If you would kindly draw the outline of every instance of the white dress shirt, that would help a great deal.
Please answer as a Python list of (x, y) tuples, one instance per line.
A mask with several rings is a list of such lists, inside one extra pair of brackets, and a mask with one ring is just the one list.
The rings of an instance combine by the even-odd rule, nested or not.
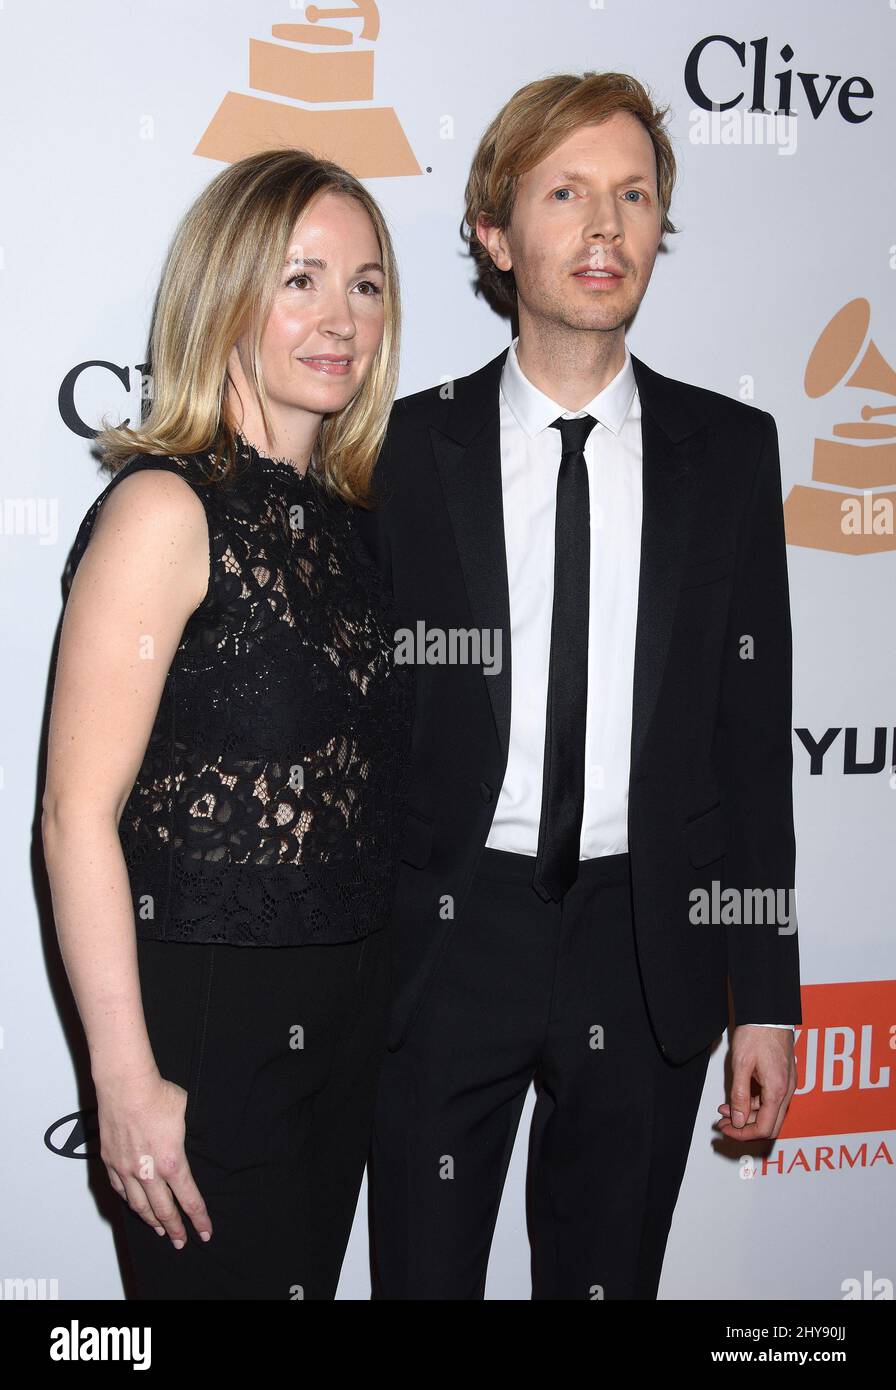
[(585, 794), (579, 859), (626, 853), (635, 635), (639, 581), (642, 498), (640, 404), (628, 347), (620, 373), (580, 412), (567, 411), (527, 380), (518, 362), (516, 338), (507, 353), (500, 389), (501, 464), (511, 629), (511, 717), (508, 764), (487, 843), (488, 847), (535, 856), (537, 851), (542, 793), (553, 591), (556, 492), (562, 449), (561, 432), (549, 427), (554, 419), (592, 415), (597, 421), (584, 446), (589, 485), (591, 524), (587, 717), (585, 749)]
[(579, 857), (585, 859), (626, 853), (635, 640), (639, 586), (642, 509), (641, 406), (628, 346), (619, 372), (581, 411), (566, 410), (527, 380), (518, 362), (516, 337), (509, 348), (500, 383), (500, 441), (504, 522), (510, 609), (511, 681), (511, 720), (507, 768), (486, 843), (489, 848), (536, 856), (541, 810), (552, 615), (556, 492), (562, 449), (561, 432), (550, 427), (554, 419), (591, 415), (597, 421), (584, 445), (590, 496), (590, 555), (588, 677), (585, 749), (585, 793)]

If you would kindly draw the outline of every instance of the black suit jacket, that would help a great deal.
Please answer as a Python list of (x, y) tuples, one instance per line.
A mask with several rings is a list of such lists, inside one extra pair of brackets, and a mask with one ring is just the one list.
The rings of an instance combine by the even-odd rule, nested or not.
[[(791, 626), (776, 425), (770, 414), (719, 394), (661, 376), (632, 355), (642, 409), (643, 513), (634, 677), (628, 828), (637, 950), (649, 1014), (661, 1049), (670, 1061), (685, 1061), (720, 1035), (728, 1022), (727, 976), (730, 980), (735, 1022), (801, 1022), (797, 934), (776, 924), (694, 924), (692, 889), (793, 889), (795, 855), (791, 786)], [(376, 510), (359, 515), (359, 528), (392, 588), (399, 627), (502, 630), (501, 673), (486, 675), (480, 665), (418, 665), (410, 795), (395, 908), (395, 974), (389, 1048), (398, 1048), (410, 1028), (458, 919), (491, 823), (508, 756), (512, 661), (499, 445), (499, 384), (506, 351), (468, 377), (397, 400), (375, 473)]]

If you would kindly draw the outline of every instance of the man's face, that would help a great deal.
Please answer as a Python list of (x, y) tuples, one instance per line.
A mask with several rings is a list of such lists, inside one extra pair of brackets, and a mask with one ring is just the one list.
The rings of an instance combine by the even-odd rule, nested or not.
[(510, 225), (506, 230), (481, 228), (480, 234), (500, 269), (514, 269), (521, 325), (526, 317), (576, 329), (614, 330), (632, 317), (647, 289), (662, 234), (653, 145), (642, 123), (628, 113), (617, 113), (604, 122), (579, 128), (534, 168), (520, 178)]

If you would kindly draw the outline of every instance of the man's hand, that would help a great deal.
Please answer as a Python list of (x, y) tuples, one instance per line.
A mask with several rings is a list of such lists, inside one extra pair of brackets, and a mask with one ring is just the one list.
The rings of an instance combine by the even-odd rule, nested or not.
[[(735, 1027), (732, 1039), (732, 1079), (729, 1103), (718, 1106), (722, 1118), (713, 1126), (725, 1137), (739, 1139), (744, 1142), (777, 1137), (781, 1128), (797, 1084), (793, 1032), (788, 1028), (772, 1028), (749, 1025)], [(751, 1084), (756, 1083), (757, 1093), (753, 1094)]]

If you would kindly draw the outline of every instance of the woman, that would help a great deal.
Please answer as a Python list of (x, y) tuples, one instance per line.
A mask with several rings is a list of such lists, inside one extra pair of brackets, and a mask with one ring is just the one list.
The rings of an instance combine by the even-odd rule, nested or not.
[(395, 840), (410, 719), (407, 668), (394, 666), (391, 622), (375, 570), (352, 538), (351, 506), (363, 503), (398, 381), (399, 295), (394, 254), (382, 215), (363, 185), (340, 167), (296, 150), (250, 156), (216, 176), (177, 230), (160, 286), (151, 339), (153, 404), (140, 428), (106, 428), (97, 439), (114, 476), (82, 521), (64, 577), (65, 604), (50, 726), (43, 836), (61, 950), (87, 1035), (98, 1104), (102, 1156), (113, 1187), (125, 1200), (126, 1235), (140, 1298), (334, 1298), (367, 1152), (388, 985), (388, 918), (397, 864)]

